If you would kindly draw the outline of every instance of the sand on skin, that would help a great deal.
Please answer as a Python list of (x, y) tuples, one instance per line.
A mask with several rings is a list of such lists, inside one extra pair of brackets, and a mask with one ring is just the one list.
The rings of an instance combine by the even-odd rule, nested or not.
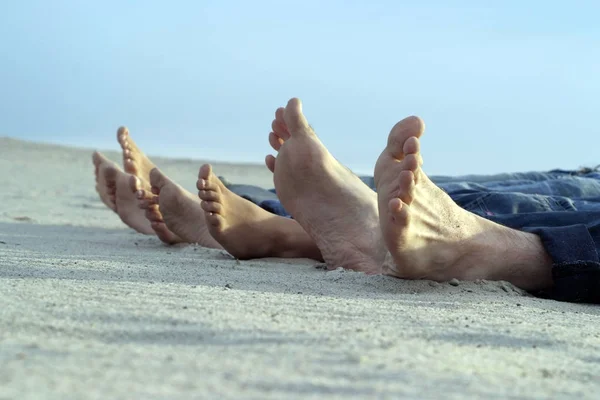
[[(329, 272), (313, 261), (270, 259), (238, 262), (223, 252), (192, 246), (164, 247), (156, 238), (139, 235), (123, 226), (118, 217), (106, 208), (95, 195), (89, 150), (38, 144), (0, 138), (0, 313), (0, 399), (67, 398), (230, 398), (457, 398), (598, 398), (600, 394), (600, 307), (561, 303), (529, 297), (506, 283), (488, 282), (453, 285), (406, 281), (339, 270)], [(215, 170), (232, 181), (270, 187), (271, 175), (260, 165), (215, 164)], [(158, 166), (191, 191), (200, 161), (157, 159)]]

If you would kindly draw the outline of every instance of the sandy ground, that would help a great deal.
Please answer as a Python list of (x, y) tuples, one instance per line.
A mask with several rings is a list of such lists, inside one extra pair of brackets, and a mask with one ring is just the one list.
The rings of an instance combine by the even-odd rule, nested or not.
[[(0, 399), (263, 398), (453, 398), (517, 399), (549, 398), (600, 399), (600, 307), (560, 303), (530, 297), (505, 282), (447, 284), (404, 281), (386, 277), (371, 277), (343, 270), (326, 271), (321, 264), (305, 260), (269, 259), (241, 262), (222, 252), (194, 246), (166, 247), (155, 238), (134, 233), (98, 200), (94, 190), (90, 151), (0, 138), (0, 373)], [(215, 171), (235, 182), (270, 186), (271, 178), (263, 166), (215, 164)], [(165, 172), (192, 190), (200, 161), (155, 159)], [(118, 153), (107, 153), (117, 161)]]

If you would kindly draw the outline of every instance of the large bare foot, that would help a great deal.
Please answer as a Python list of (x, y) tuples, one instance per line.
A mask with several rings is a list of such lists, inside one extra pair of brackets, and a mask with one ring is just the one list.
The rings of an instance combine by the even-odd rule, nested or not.
[(94, 152), (92, 158), (95, 170), (94, 169), (96, 184), (95, 188), (101, 200), (107, 207), (116, 212), (116, 186), (112, 183), (107, 182), (104, 176), (104, 170), (111, 166), (116, 168), (116, 164), (111, 161), (99, 152)]
[(142, 184), (148, 184), (150, 179), (149, 178), (151, 170), (156, 167), (151, 161), (141, 150), (132, 139), (127, 127), (120, 127), (117, 132), (117, 139), (122, 149), (123, 163), (124, 171), (135, 176), (142, 180)]
[[(150, 220), (154, 219), (156, 232), (166, 243), (175, 243), (179, 242), (196, 243), (205, 247), (220, 249), (224, 248), (210, 235), (204, 216), (204, 212), (199, 199), (166, 177), (157, 167), (150, 171), (150, 180), (152, 193), (158, 197), (151, 200), (147, 193), (138, 191), (137, 195), (142, 200), (146, 199), (149, 206), (158, 205), (158, 210), (148, 210)], [(161, 216), (156, 215), (152, 216), (155, 211)], [(163, 229), (166, 225), (167, 230)]]
[(115, 210), (123, 222), (134, 230), (144, 234), (154, 234), (149, 221), (145, 218), (144, 211), (139, 208), (135, 190), (131, 188), (130, 180), (133, 176), (124, 172), (115, 164), (113, 163), (107, 165), (101, 164), (99, 174), (102, 174), (110, 193), (115, 192), (114, 196)]
[(322, 260), (320, 252), (316, 245), (304, 230), (296, 221), (270, 213), (253, 203), (230, 191), (213, 173), (210, 165), (206, 164), (200, 168), (197, 184), (198, 192), (210, 233), (230, 254), (239, 259), (247, 259), (269, 257), (298, 258), (310, 258), (318, 260)]
[(384, 273), (403, 278), (414, 279), (424, 278), (443, 281), (455, 278), (467, 280), (479, 279), (506, 280), (526, 290), (546, 288), (552, 284), (551, 269), (552, 262), (543, 247), (539, 238), (535, 235), (506, 228), (469, 212), (456, 205), (448, 195), (434, 184), (421, 169), (422, 162), (419, 138), (424, 130), (424, 123), (417, 117), (409, 117), (396, 124), (389, 135), (387, 146), (379, 157), (375, 169), (375, 182), (377, 187), (380, 224), (386, 246), (391, 256), (384, 265)]
[(286, 108), (278, 109), (269, 140), (274, 149), (279, 151), (277, 158), (268, 155), (266, 161), (267, 165), (274, 173), (274, 182), (278, 197), (285, 208), (304, 229), (318, 246), (326, 263), (331, 268), (342, 267), (373, 274), (380, 273), (386, 250), (384, 246), (379, 225), (376, 194), (331, 155), (318, 138), (309, 125), (303, 114), (300, 100), (291, 98)]

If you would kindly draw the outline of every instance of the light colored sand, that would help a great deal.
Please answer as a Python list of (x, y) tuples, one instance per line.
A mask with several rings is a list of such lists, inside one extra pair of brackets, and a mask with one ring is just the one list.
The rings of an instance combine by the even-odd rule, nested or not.
[[(462, 283), (458, 286), (372, 277), (345, 271), (326, 271), (311, 261), (265, 260), (238, 262), (222, 252), (191, 246), (167, 247), (154, 238), (137, 234), (123, 227), (117, 216), (103, 206), (95, 195), (89, 151), (0, 139), (0, 394), (0, 399), (258, 398), (501, 398), (600, 398), (600, 307), (559, 303), (528, 297), (505, 283)], [(270, 175), (260, 166), (216, 165), (217, 172), (236, 182), (270, 186)], [(167, 173), (192, 190), (200, 161), (157, 160)]]

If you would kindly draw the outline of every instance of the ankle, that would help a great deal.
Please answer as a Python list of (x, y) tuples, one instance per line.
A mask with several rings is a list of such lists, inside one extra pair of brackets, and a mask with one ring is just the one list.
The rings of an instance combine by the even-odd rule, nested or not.
[(524, 290), (537, 290), (546, 289), (552, 286), (552, 260), (545, 250), (540, 238), (533, 234), (512, 229), (497, 225), (493, 231), (489, 231), (476, 237), (473, 242), (474, 246), (465, 274), (468, 280), (482, 279), (507, 281)]

